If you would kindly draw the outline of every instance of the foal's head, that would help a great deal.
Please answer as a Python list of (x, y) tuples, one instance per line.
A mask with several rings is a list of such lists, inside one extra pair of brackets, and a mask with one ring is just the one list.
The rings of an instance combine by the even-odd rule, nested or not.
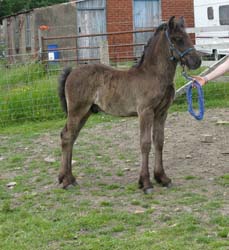
[(188, 34), (186, 33), (185, 28), (184, 17), (180, 17), (177, 21), (173, 15), (168, 22), (167, 27), (165, 33), (169, 46), (171, 55), (171, 60), (180, 61), (181, 65), (185, 65), (190, 69), (194, 69), (198, 68), (201, 64), (201, 60), (200, 57), (194, 47), (190, 38)]

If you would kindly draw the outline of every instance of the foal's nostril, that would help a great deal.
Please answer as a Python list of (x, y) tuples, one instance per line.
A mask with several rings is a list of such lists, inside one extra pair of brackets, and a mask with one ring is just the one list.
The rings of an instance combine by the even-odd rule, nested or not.
[(201, 59), (199, 58), (194, 57), (190, 57), (189, 59), (188, 57), (187, 64), (188, 68), (192, 69), (196, 69), (200, 67), (201, 63)]
[(199, 68), (200, 67), (202, 62), (200, 58), (196, 60), (196, 68)]

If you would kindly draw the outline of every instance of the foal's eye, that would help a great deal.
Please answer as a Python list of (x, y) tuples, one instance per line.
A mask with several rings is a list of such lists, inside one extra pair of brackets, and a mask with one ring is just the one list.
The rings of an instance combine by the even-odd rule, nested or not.
[(174, 39), (174, 43), (175, 42), (179, 44), (183, 44), (183, 38), (179, 37), (174, 37), (173, 41)]

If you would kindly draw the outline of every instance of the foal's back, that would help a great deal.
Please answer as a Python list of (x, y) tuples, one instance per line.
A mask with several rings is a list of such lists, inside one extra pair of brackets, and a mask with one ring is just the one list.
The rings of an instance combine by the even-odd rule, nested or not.
[(113, 115), (122, 116), (131, 116), (137, 114), (137, 105), (136, 90), (138, 87), (138, 74), (136, 69), (125, 70), (119, 70), (100, 64), (95, 64), (91, 65), (84, 65), (79, 67), (71, 72), (67, 79), (66, 86), (66, 96), (69, 103), (74, 102), (78, 105), (85, 105), (86, 102), (88, 106), (93, 105), (98, 106), (100, 110)]

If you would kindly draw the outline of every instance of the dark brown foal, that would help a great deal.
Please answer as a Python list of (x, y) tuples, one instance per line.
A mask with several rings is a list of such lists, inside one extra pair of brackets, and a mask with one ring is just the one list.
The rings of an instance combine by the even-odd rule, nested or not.
[(174, 98), (174, 87), (173, 80), (178, 62), (192, 69), (196, 69), (200, 66), (201, 62), (200, 58), (193, 46), (189, 36), (186, 32), (183, 17), (177, 20), (173, 16), (168, 22), (159, 26), (145, 48), (143, 55), (140, 61), (137, 65), (126, 71), (121, 71), (99, 64), (87, 65), (81, 66), (74, 70), (66, 69), (60, 77), (59, 93), (63, 108), (67, 114), (67, 122), (61, 133), (62, 159), (62, 164), (59, 176), (59, 182), (62, 183), (64, 188), (72, 184), (76, 184), (75, 178), (72, 174), (72, 150), (74, 142), (91, 113), (101, 110), (107, 113), (117, 116), (139, 116), (140, 126), (140, 143), (142, 159), (139, 183), (140, 188), (146, 193), (152, 192), (152, 184), (150, 180), (149, 163), (149, 156), (152, 138), (155, 149), (155, 155), (154, 176), (156, 180), (164, 186), (170, 185), (171, 181), (166, 175), (164, 170), (162, 157), (164, 138), (164, 128), (168, 109)]

